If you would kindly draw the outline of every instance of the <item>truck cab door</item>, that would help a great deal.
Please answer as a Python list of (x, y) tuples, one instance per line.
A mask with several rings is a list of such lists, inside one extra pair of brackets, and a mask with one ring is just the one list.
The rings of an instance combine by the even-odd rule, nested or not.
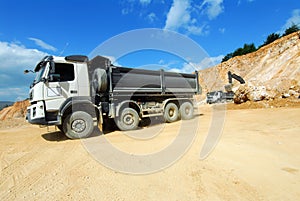
[(75, 70), (76, 70), (75, 65), (77, 64), (67, 63), (55, 63), (55, 65), (50, 67), (50, 69), (48, 75), (48, 80), (45, 85), (44, 95), (45, 99), (46, 111), (50, 111), (49, 112), (58, 110), (65, 100), (71, 97), (77, 96), (78, 90), (77, 78)]

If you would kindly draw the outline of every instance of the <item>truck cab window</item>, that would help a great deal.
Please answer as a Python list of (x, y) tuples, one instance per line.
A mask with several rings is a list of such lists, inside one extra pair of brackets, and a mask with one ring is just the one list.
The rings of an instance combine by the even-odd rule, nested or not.
[(61, 81), (59, 82), (73, 81), (74, 79), (74, 68), (73, 64), (63, 63), (55, 63), (55, 67), (50, 70), (50, 79), (51, 77), (53, 78), (49, 80), (52, 82), (54, 82)]

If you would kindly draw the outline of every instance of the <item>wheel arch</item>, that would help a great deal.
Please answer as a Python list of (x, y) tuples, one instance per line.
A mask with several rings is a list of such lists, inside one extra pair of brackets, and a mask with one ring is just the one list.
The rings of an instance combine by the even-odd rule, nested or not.
[(185, 102), (190, 102), (193, 106), (193, 101), (189, 98), (169, 98), (170, 99), (166, 99), (164, 102), (163, 100), (163, 108), (165, 108), (168, 103), (172, 103), (176, 104), (179, 109), (182, 103), (183, 104)]
[(71, 98), (67, 99), (61, 107), (59, 111), (60, 116), (63, 118), (67, 116), (68, 114), (72, 113), (72, 111), (76, 110), (85, 111), (92, 115), (93, 116), (97, 116), (95, 117), (99, 118), (99, 110), (91, 101), (89, 97), (85, 98), (87, 97), (78, 98)]
[(116, 116), (119, 116), (121, 111), (125, 108), (131, 108), (136, 110), (136, 111), (139, 115), (140, 117), (141, 115), (141, 111), (142, 111), (138, 103), (134, 101), (130, 100), (127, 100), (122, 102), (117, 106), (116, 111)]

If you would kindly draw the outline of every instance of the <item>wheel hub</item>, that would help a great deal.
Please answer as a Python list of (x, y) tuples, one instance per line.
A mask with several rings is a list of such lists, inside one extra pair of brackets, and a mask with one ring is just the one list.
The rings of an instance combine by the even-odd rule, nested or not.
[(171, 116), (171, 118), (174, 114), (174, 110), (170, 109), (169, 112), (169, 116)]
[(189, 114), (190, 110), (191, 109), (187, 107), (185, 110), (185, 113), (188, 114)]
[(85, 130), (86, 126), (85, 121), (80, 119), (76, 119), (78, 120), (74, 120), (71, 125), (72, 129), (73, 130), (78, 133), (83, 132), (81, 131)]
[(130, 125), (134, 123), (134, 119), (132, 115), (128, 114), (126, 114), (123, 119), (124, 119), (124, 123), (128, 125)]

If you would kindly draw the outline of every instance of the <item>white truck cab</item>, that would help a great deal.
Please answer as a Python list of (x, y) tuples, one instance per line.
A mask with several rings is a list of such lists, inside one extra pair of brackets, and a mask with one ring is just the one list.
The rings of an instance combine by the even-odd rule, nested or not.
[(36, 76), (31, 86), (29, 96), (31, 106), (28, 107), (28, 114), (27, 118), (30, 123), (50, 125), (61, 125), (61, 119), (59, 118), (59, 112), (63, 104), (67, 99), (80, 96), (85, 97), (90, 97), (89, 82), (87, 68), (84, 58), (78, 59), (68, 60), (64, 57), (60, 57), (48, 56), (38, 63), (34, 70)]

